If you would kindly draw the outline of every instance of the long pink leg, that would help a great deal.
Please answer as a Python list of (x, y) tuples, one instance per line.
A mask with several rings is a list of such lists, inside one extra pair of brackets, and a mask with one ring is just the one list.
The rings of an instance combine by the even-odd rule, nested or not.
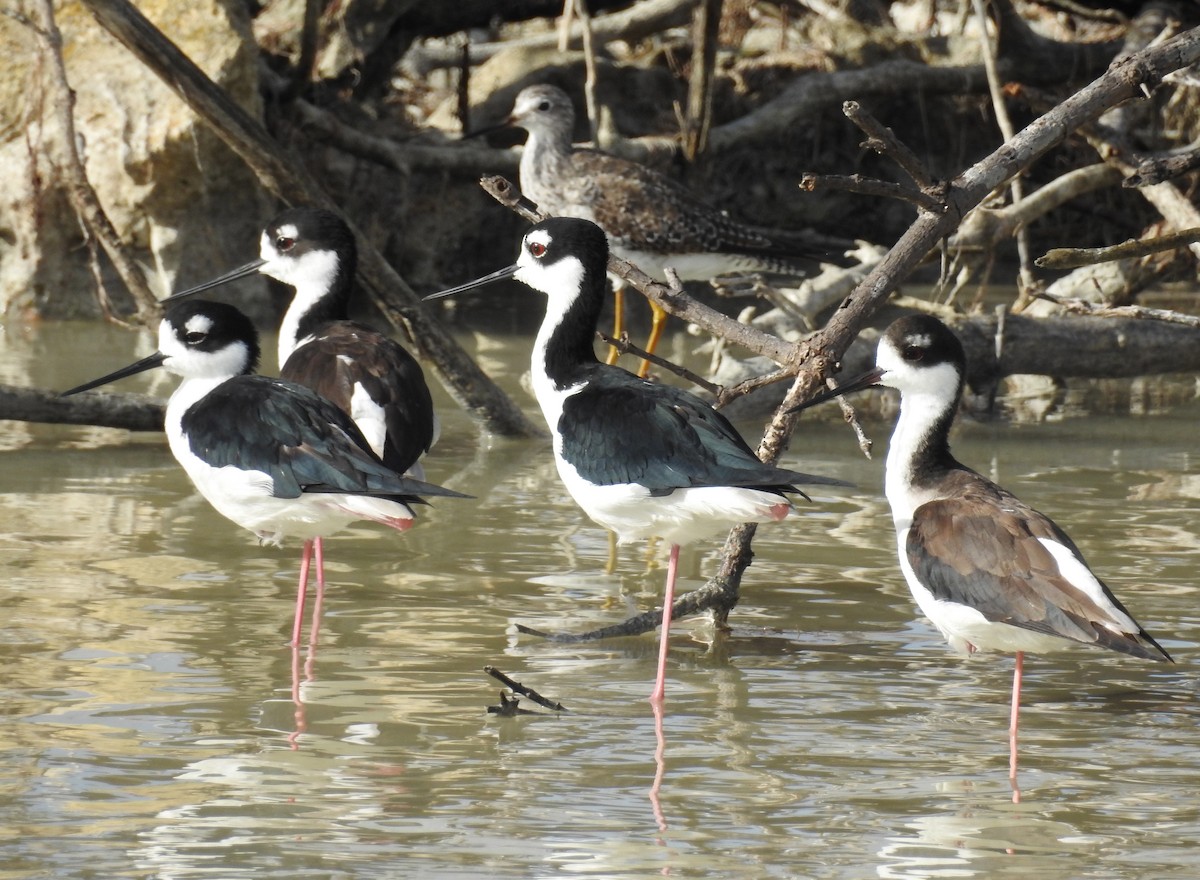
[(299, 738), (307, 730), (306, 711), (301, 698), (299, 650), (297, 645), (291, 645), (291, 654), (292, 688), (291, 692), (294, 709), (293, 713), (294, 721), (294, 730), (288, 734), (287, 739), (290, 748), (296, 751), (299, 747)]
[(1010, 778), (1014, 783), (1014, 799), (1018, 797), (1015, 788), (1018, 764), (1018, 734), (1021, 684), (1023, 673), (1023, 652), (1018, 651), (1015, 656), (1009, 735), (1010, 743)]
[(309, 645), (310, 649), (316, 647), (325, 593), (325, 581), (323, 567), (323, 541), (320, 536), (313, 540), (317, 579), (317, 587), (311, 622)]
[(669, 647), (669, 632), (680, 548), (679, 544), (672, 544), (670, 553), (660, 635), (660, 647), (657, 676), (655, 686), (650, 697), (651, 702), (662, 703), (665, 697), (665, 672)]
[(662, 702), (652, 702), (652, 709), (655, 719), (656, 749), (654, 754), (656, 770), (653, 782), (648, 794), (656, 824), (661, 832), (667, 831), (668, 827), (661, 805), (660, 795), (665, 773), (665, 755), (664, 708)]
[(290, 644), (294, 647), (298, 647), (300, 643), (300, 635), (302, 624), (310, 562), (313, 545), (313, 540), (306, 540), (303, 545), (295, 611), (293, 632)]

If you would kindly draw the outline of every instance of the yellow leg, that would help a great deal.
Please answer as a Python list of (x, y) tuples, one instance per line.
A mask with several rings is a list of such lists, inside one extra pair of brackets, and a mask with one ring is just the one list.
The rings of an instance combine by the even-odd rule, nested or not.
[[(647, 353), (653, 354), (662, 335), (668, 313), (656, 303), (650, 302), (652, 313), (652, 325), (650, 334), (645, 347)], [(645, 378), (650, 368), (650, 362), (644, 359), (638, 373), (638, 377)]]
[(616, 569), (618, 560), (618, 545), (616, 533), (610, 530), (608, 533), (608, 558), (604, 570), (606, 574), (610, 575), (614, 573)]
[[(623, 303), (624, 299), (622, 286), (618, 285), (614, 287), (613, 295), (614, 297), (614, 312), (613, 337), (619, 340), (624, 329), (623, 312)], [(610, 346), (609, 353), (605, 363), (613, 364), (619, 359), (619, 352), (616, 347)]]
[(657, 546), (660, 539), (656, 536), (651, 536), (647, 541), (645, 559), (646, 571), (653, 571), (660, 567), (659, 560), (657, 556)]

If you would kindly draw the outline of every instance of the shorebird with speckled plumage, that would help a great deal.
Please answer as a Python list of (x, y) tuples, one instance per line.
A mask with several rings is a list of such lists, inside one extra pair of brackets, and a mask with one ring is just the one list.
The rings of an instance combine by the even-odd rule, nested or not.
[[(605, 229), (612, 252), (658, 280), (665, 280), (664, 269), (671, 266), (682, 280), (708, 280), (732, 272), (767, 272), (796, 275), (811, 271), (817, 259), (829, 256), (829, 244), (799, 233), (786, 234), (743, 224), (704, 202), (671, 178), (636, 162), (572, 144), (576, 112), (567, 94), (555, 86), (543, 84), (526, 87), (517, 95), (512, 112), (502, 126), (518, 126), (529, 132), (518, 168), (521, 192), (548, 215), (585, 218)], [(667, 313), (652, 302), (653, 324), (646, 350), (652, 352), (660, 337)], [(620, 337), (623, 280), (613, 277), (617, 316), (616, 336)], [(645, 376), (650, 363), (644, 361), (638, 375)]]

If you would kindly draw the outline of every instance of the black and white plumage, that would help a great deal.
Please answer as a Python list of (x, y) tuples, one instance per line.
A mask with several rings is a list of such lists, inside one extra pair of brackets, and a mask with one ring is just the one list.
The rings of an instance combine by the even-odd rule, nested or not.
[(166, 301), (173, 301), (255, 274), (264, 274), (292, 288), (294, 294), (280, 326), (278, 354), (281, 378), (305, 385), (338, 405), (353, 418), (374, 451), (391, 470), (424, 476), (418, 461), (437, 440), (438, 426), (431, 395), (420, 365), (401, 344), (365, 324), (347, 320), (358, 254), (353, 233), (344, 221), (332, 212), (310, 206), (286, 209), (269, 222), (261, 234), (259, 258), (209, 281), (173, 295)]
[[(705, 281), (727, 273), (760, 271), (794, 275), (810, 273), (819, 257), (827, 256), (830, 242), (800, 233), (783, 233), (742, 224), (696, 197), (691, 191), (663, 174), (631, 160), (571, 145), (576, 115), (569, 96), (556, 86), (540, 84), (526, 87), (517, 96), (505, 125), (523, 127), (529, 134), (518, 166), (521, 191), (549, 215), (588, 219), (606, 231), (612, 252), (662, 281), (666, 267), (674, 268), (681, 280)], [(667, 314), (653, 303), (654, 323), (647, 350), (653, 352)], [(613, 277), (618, 299), (625, 282)]]
[[(160, 366), (183, 378), (166, 406), (165, 427), (171, 451), (202, 495), (224, 516), (254, 533), (263, 543), (278, 544), (286, 537), (298, 537), (305, 541), (292, 644), (298, 644), (309, 562), (315, 540), (362, 519), (405, 531), (414, 523), (413, 504), (423, 503), (423, 496), (466, 496), (395, 473), (376, 456), (353, 421), (339, 407), (302, 385), (252, 374), (260, 356), (257, 334), (250, 320), (233, 306), (194, 299), (172, 307), (159, 325), (159, 351), (133, 364), (63, 393), (74, 394)], [(320, 550), (318, 546), (318, 588), (324, 587)]]
[(847, 485), (838, 480), (808, 475), (761, 462), (725, 417), (688, 392), (643, 380), (617, 367), (598, 362), (592, 345), (603, 301), (608, 248), (603, 230), (587, 220), (555, 217), (538, 224), (525, 235), (517, 264), (467, 284), (426, 298), (446, 296), (510, 275), (547, 295), (547, 309), (535, 342), (532, 360), (532, 387), (554, 438), (553, 447), (558, 473), (573, 498), (593, 520), (615, 532), (621, 541), (659, 536), (672, 544), (663, 617), (658, 679), (651, 699), (661, 701), (664, 691), (666, 648), (679, 546), (741, 523), (781, 521), (793, 508), (785, 495), (799, 492), (795, 484)]
[(1016, 653), (1010, 734), (1012, 738), (1011, 771), (1015, 777), (1020, 688), (1024, 653), (1057, 650), (1072, 642), (1096, 645), (1144, 659), (1170, 661), (1169, 655), (1134, 619), (1104, 583), (1090, 569), (1076, 545), (1052, 520), (957, 460), (951, 454), (948, 436), (962, 393), (966, 363), (962, 343), (939, 319), (915, 314), (895, 321), (880, 340), (876, 368), (803, 406), (876, 384), (901, 391), (901, 408), (886, 460), (885, 489), (894, 520), (901, 570), (920, 609), (959, 652), (999, 651)]

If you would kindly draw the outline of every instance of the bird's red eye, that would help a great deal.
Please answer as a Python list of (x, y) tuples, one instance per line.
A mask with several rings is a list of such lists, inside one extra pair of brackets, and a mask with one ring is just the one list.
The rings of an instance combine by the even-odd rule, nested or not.
[(292, 238), (284, 236), (278, 236), (275, 241), (276, 248), (281, 251), (289, 251), (294, 245), (296, 241)]
[(528, 246), (528, 250), (531, 255), (536, 258), (541, 258), (546, 252), (546, 246), (540, 242), (533, 241), (535, 242), (529, 242)]

